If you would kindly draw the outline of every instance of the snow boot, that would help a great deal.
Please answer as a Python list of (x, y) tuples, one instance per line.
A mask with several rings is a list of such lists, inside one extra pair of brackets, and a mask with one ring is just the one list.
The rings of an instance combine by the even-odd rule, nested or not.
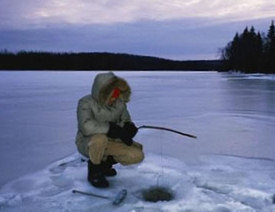
[(115, 164), (117, 164), (117, 163), (112, 156), (108, 156), (106, 161), (105, 161), (102, 163), (103, 167), (103, 171), (104, 169), (103, 173), (105, 176), (109, 176), (108, 177), (117, 175), (117, 173), (115, 169), (111, 167)]
[(87, 178), (90, 183), (95, 187), (100, 188), (105, 188), (109, 187), (109, 183), (106, 179), (103, 172), (104, 172), (104, 166), (101, 164), (97, 165), (93, 164), (89, 159), (88, 164), (88, 176)]

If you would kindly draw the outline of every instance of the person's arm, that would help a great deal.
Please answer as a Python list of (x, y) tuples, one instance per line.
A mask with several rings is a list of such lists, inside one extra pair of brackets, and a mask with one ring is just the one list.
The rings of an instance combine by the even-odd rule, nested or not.
[(124, 123), (131, 122), (132, 122), (130, 114), (128, 110), (127, 111), (127, 107), (125, 104), (125, 107), (121, 115), (121, 121), (120, 125), (124, 126), (126, 124)]
[(109, 128), (109, 123), (105, 122), (99, 122), (93, 117), (95, 117), (91, 107), (91, 102), (86, 99), (81, 99), (78, 104), (77, 113), (78, 122), (78, 126), (80, 130), (83, 134), (85, 136), (90, 136), (90, 135), (102, 133), (105, 134), (108, 132)]
[(123, 123), (123, 128), (125, 132), (126, 133), (128, 138), (132, 139), (136, 134), (138, 130), (134, 123), (131, 119), (131, 117), (129, 111), (128, 112), (127, 108), (126, 106), (122, 114), (121, 119)]

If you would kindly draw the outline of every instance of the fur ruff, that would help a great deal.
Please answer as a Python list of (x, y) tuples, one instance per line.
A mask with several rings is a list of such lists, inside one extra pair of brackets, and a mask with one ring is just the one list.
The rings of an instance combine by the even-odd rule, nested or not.
[(128, 83), (123, 79), (115, 76), (104, 86), (101, 89), (99, 93), (98, 101), (102, 104), (106, 104), (108, 101), (111, 95), (114, 88), (118, 87), (120, 90), (120, 94), (119, 98), (123, 101), (125, 102), (129, 102), (130, 100), (131, 93), (131, 89)]

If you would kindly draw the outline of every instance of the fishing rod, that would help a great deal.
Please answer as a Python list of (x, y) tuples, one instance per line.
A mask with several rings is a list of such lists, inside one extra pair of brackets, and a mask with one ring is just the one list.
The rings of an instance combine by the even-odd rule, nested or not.
[(125, 189), (123, 189), (117, 193), (116, 196), (112, 197), (100, 195), (94, 193), (88, 192), (77, 190), (72, 190), (72, 193), (76, 193), (89, 196), (96, 197), (109, 200), (112, 200), (112, 204), (114, 205), (118, 205), (123, 202), (127, 195), (127, 190)]
[(154, 129), (167, 131), (171, 132), (184, 136), (190, 137), (196, 139), (197, 139), (197, 136), (185, 133), (172, 129), (164, 127), (157, 126), (143, 125), (137, 128), (140, 129)]

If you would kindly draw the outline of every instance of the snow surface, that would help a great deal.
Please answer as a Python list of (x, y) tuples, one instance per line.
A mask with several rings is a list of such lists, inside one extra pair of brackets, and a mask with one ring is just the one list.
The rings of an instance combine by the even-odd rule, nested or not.
[[(275, 192), (275, 178), (274, 161), (264, 160), (256, 160), (229, 156), (211, 155), (206, 155), (202, 156), (200, 165), (189, 166), (177, 159), (169, 157), (149, 153), (142, 164), (124, 167), (117, 164), (118, 176), (108, 178), (112, 186), (108, 189), (97, 189), (90, 186), (86, 180), (87, 167), (86, 162), (82, 162), (80, 156), (76, 154), (52, 164), (44, 170), (21, 178), (4, 186), (1, 190), (0, 201), (0, 210), (10, 212), (25, 211), (23, 212), (38, 211), (45, 212), (50, 211), (54, 212), (61, 211), (123, 211), (197, 211), (212, 212), (243, 211), (247, 212), (258, 211), (275, 211), (275, 206), (273, 203), (273, 195)], [(152, 186), (163, 186), (171, 189), (175, 196), (174, 200), (154, 203), (147, 202), (142, 198), (141, 191)], [(113, 198), (123, 188), (128, 189), (128, 194), (125, 200), (118, 206), (112, 206), (112, 200), (108, 200), (72, 193), (73, 189), (91, 192)]]
[[(197, 135), (198, 140), (182, 137), (172, 133), (146, 129), (140, 130), (135, 139), (143, 144), (146, 157), (142, 164), (125, 167), (116, 164), (118, 176), (109, 179), (112, 188), (106, 190), (92, 188), (86, 180), (87, 166), (76, 152), (74, 144), (74, 138), (76, 131), (76, 105), (79, 98), (90, 91), (92, 79), (97, 72), (0, 72), (0, 113), (1, 117), (0, 130), (0, 164), (1, 170), (0, 183), (0, 211), (145, 211), (216, 211), (220, 212), (235, 211), (275, 211), (274, 197), (275, 191), (275, 144), (274, 140), (275, 118), (275, 85), (274, 76), (262, 75), (224, 74), (213, 72), (120, 72), (116, 73), (126, 78), (132, 87), (133, 93), (129, 108), (133, 119), (138, 126), (145, 124), (169, 127), (189, 133)], [(169, 187), (174, 193), (175, 199), (168, 202), (148, 203), (141, 198), (141, 190), (157, 185)], [(111, 201), (72, 193), (72, 189), (77, 189), (112, 196), (124, 188), (128, 189), (128, 195), (122, 205), (113, 207)]]

